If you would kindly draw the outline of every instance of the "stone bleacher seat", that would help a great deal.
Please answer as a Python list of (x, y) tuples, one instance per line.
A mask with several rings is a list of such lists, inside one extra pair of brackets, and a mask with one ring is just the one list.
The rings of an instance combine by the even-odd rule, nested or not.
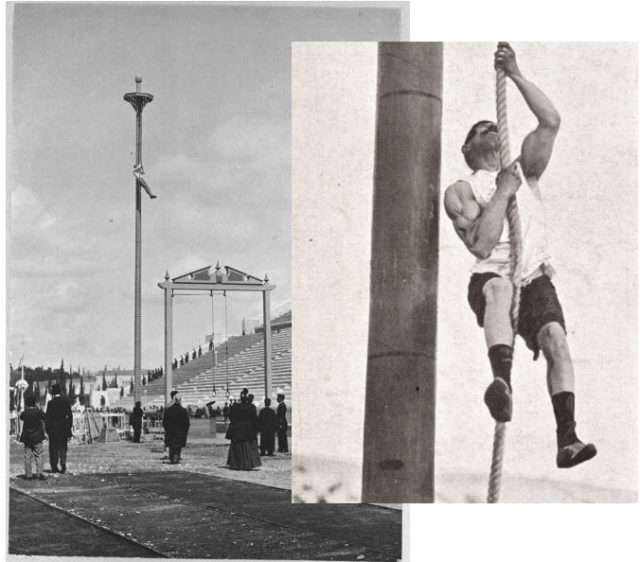
[[(215, 347), (216, 363), (214, 368), (212, 353), (208, 350), (195, 359), (173, 371), (173, 386), (182, 394), (182, 405), (203, 404), (214, 399), (212, 395), (213, 385), (215, 379), (217, 404), (223, 405), (226, 400), (225, 392), (228, 385), (231, 397), (238, 399), (241, 390), (245, 387), (261, 402), (264, 392), (264, 366), (263, 327), (259, 326), (253, 334), (230, 337), (228, 341)], [(292, 379), (291, 368), (292, 331), (291, 310), (272, 321), (272, 392), (281, 389), (290, 397)], [(161, 406), (164, 402), (165, 379), (161, 376), (143, 387), (141, 400), (144, 406), (154, 405)], [(124, 396), (117, 405), (127, 408), (133, 408), (133, 396)]]

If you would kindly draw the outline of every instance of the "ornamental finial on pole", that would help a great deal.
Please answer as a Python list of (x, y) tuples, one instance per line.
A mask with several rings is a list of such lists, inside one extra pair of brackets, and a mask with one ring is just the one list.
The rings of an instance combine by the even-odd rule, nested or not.
[(151, 102), (154, 98), (153, 94), (141, 92), (141, 87), (142, 79), (140, 76), (136, 76), (135, 79), (136, 87), (136, 91), (124, 94), (124, 100), (130, 103), (133, 107), (136, 112), (141, 112), (146, 104)]

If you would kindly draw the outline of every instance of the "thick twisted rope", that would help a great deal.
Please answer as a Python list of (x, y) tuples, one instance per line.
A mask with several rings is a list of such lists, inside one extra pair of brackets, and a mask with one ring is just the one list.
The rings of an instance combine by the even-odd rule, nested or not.
[[(520, 298), (522, 270), (522, 233), (520, 219), (515, 195), (510, 198), (507, 209), (507, 217), (511, 248), (511, 278), (513, 286), (513, 293), (510, 312), (513, 333), (512, 348), (514, 347), (516, 334), (518, 329), (518, 317)], [(506, 86), (506, 76), (503, 70), (498, 67), (496, 77), (497, 125), (499, 141), (500, 167), (503, 168), (510, 164), (511, 160), (508, 136)], [(499, 497), (504, 450), (505, 433), (506, 427), (504, 422), (496, 422), (494, 434), (492, 460), (487, 501), (491, 503), (497, 503)]]

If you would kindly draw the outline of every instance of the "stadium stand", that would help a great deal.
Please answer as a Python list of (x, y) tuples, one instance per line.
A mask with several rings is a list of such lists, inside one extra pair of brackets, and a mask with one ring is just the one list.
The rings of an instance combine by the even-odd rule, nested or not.
[[(213, 364), (214, 358), (211, 351), (203, 351), (202, 355), (173, 371), (173, 386), (183, 395), (182, 405), (203, 404), (212, 400), (212, 392), (215, 380), (216, 392), (215, 402), (221, 406), (226, 400), (225, 392), (228, 384), (231, 397), (237, 399), (242, 388), (246, 387), (253, 393), (258, 401), (262, 400), (264, 389), (264, 326), (258, 326), (255, 333), (232, 337), (215, 347), (215, 368)], [(292, 341), (292, 315), (290, 311), (272, 320), (272, 390), (281, 389), (290, 397), (292, 377), (291, 359)], [(152, 381), (143, 387), (142, 398), (143, 406), (161, 406), (164, 402), (165, 378), (161, 377)], [(133, 408), (133, 396), (129, 395), (122, 398), (117, 405), (126, 409)]]

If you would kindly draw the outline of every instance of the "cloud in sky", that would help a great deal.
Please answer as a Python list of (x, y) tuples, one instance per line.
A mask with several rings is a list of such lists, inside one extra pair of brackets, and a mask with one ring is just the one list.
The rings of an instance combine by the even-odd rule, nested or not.
[[(59, 360), (97, 370), (107, 365), (130, 367), (133, 361), (134, 206), (135, 116), (122, 94), (134, 90), (134, 75), (143, 76), (142, 88), (155, 96), (143, 113), (143, 160), (147, 181), (158, 198), (152, 201), (142, 194), (142, 365), (154, 369), (163, 362), (163, 298), (157, 285), (168, 269), (172, 277), (219, 261), (261, 277), (267, 272), (277, 287), (272, 299), (278, 305), (291, 299), (290, 202), (290, 46), (292, 40), (397, 40), (400, 28), (399, 10), (372, 7), (321, 6), (122, 3), (50, 3), (13, 5), (8, 117), (9, 265), (9, 360), (17, 362), (24, 346), (26, 364), (59, 364)], [(176, 354), (192, 347), (212, 328), (207, 299), (180, 299), (175, 311), (174, 339)], [(261, 306), (255, 295), (235, 295), (229, 301), (229, 330), (239, 332), (242, 316), (258, 314)]]
[[(168, 269), (173, 276), (210, 264), (217, 259), (261, 277), (268, 268), (272, 278), (282, 281), (287, 292), (290, 230), (289, 225), (287, 121), (233, 117), (216, 127), (203, 144), (203, 149), (195, 155), (181, 153), (160, 155), (149, 161), (147, 177), (159, 199), (143, 201), (144, 233), (143, 244), (144, 272), (157, 272), (157, 276), (144, 275), (143, 294), (153, 325), (149, 333), (155, 332), (149, 355), (157, 355), (163, 339), (158, 331), (162, 300), (157, 284)], [(11, 246), (10, 257), (12, 296), (30, 295), (28, 299), (13, 298), (9, 309), (15, 342), (29, 333), (29, 347), (55, 339), (60, 350), (76, 347), (81, 340), (80, 354), (104, 354), (103, 348), (130, 348), (132, 285), (132, 215), (125, 221), (119, 208), (127, 201), (111, 202), (112, 213), (102, 211), (101, 216), (119, 216), (119, 222), (128, 222), (128, 228), (115, 228), (110, 219), (98, 221), (73, 213), (66, 220), (61, 208), (50, 210), (35, 190), (20, 184), (11, 192), (10, 209)], [(176, 350), (202, 340), (204, 328), (196, 322), (191, 328), (182, 325), (175, 336)], [(99, 363), (126, 364), (126, 358), (114, 355)], [(200, 303), (180, 304), (193, 315), (204, 306)], [(277, 247), (283, 259), (275, 261), (267, 256), (272, 254)], [(242, 314), (236, 310), (234, 322), (236, 331)], [(56, 360), (61, 351), (53, 351), (49, 361)], [(76, 332), (93, 335), (79, 340)], [(73, 316), (72, 322), (61, 322), (61, 318)], [(38, 309), (37, 318), (29, 313)]]

